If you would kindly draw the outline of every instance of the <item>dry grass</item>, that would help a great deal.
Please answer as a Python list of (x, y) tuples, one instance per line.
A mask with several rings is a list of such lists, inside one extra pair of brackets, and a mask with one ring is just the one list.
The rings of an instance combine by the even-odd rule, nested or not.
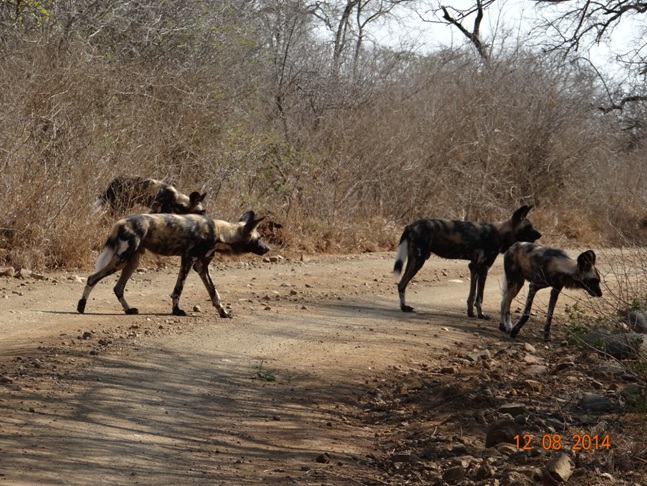
[[(293, 47), (293, 57), (264, 47), (258, 21), (233, 11), (215, 9), (208, 21), (181, 2), (168, 3), (179, 9), (166, 22), (181, 22), (182, 15), (199, 15), (195, 30), (146, 30), (147, 11), (130, 12), (97, 29), (101, 12), (86, 11), (65, 31), (59, 23), (8, 31), (0, 58), (0, 205), (0, 264), (37, 269), (89, 267), (93, 252), (103, 243), (110, 222), (90, 217), (90, 206), (112, 178), (123, 173), (164, 179), (185, 192), (207, 191), (207, 210), (213, 217), (232, 220), (250, 208), (283, 225), (280, 249), (298, 252), (342, 252), (393, 249), (404, 224), (421, 217), (444, 217), (483, 221), (503, 221), (522, 203), (536, 204), (530, 217), (550, 244), (599, 246), (638, 244), (646, 239), (643, 147), (632, 135), (630, 144), (616, 118), (602, 117), (592, 108), (600, 94), (587, 72), (568, 72), (559, 64), (524, 53), (503, 54), (487, 69), (463, 51), (441, 52), (424, 59), (377, 50), (364, 52), (361, 69), (331, 78), (326, 48), (306, 39)], [(147, 44), (139, 36), (143, 31), (152, 37)], [(142, 24), (125, 22), (131, 14)]]

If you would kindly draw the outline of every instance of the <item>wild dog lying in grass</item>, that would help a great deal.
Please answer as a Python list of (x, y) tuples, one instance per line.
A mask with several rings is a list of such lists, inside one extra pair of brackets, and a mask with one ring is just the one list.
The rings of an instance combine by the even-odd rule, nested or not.
[(251, 253), (262, 255), (269, 251), (269, 247), (262, 242), (256, 228), (263, 218), (256, 219), (253, 211), (247, 211), (237, 223), (215, 220), (203, 215), (146, 214), (131, 216), (116, 222), (96, 263), (96, 272), (88, 277), (87, 284), (77, 306), (78, 313), (84, 313), (88, 297), (95, 285), (104, 278), (120, 270), (123, 272), (113, 290), (126, 314), (138, 314), (138, 309), (129, 306), (124, 297), (124, 290), (126, 283), (138, 266), (141, 255), (147, 250), (164, 256), (181, 256), (181, 265), (176, 284), (172, 293), (172, 315), (183, 316), (187, 314), (179, 307), (179, 301), (187, 275), (192, 267), (199, 274), (220, 317), (231, 317), (230, 313), (222, 306), (219, 294), (215, 288), (208, 271), (208, 266), (216, 252), (230, 252), (236, 254)]
[[(592, 250), (587, 250), (578, 256), (577, 261), (572, 259), (563, 250), (546, 247), (530, 243), (516, 243), (504, 254), (504, 277), (499, 328), (514, 338), (529, 319), (533, 300), (537, 291), (547, 287), (551, 287), (551, 291), (544, 331), (544, 340), (549, 342), (552, 317), (559, 294), (563, 288), (585, 289), (591, 296), (598, 297), (602, 296), (600, 285), (600, 276), (595, 267), (596, 255)], [(522, 315), (517, 324), (513, 327), (511, 321), (510, 309), (512, 301), (520, 291), (526, 280), (530, 282), (526, 304)]]
[(414, 309), (405, 303), (405, 292), (408, 284), (421, 268), (432, 253), (444, 258), (470, 260), (469, 266), (471, 279), (467, 307), (467, 315), (474, 318), (474, 305), (479, 319), (489, 319), (482, 311), (483, 293), (488, 271), (494, 262), (499, 253), (503, 253), (513, 244), (518, 241), (534, 242), (542, 235), (532, 225), (526, 216), (532, 207), (525, 205), (518, 209), (507, 221), (497, 224), (482, 224), (456, 220), (434, 219), (421, 219), (408, 225), (401, 236), (393, 272), (396, 278), (400, 275), (404, 262), (407, 262), (405, 271), (398, 285), (401, 311), (410, 312)]
[(148, 207), (150, 213), (201, 214), (206, 214), (202, 203), (207, 193), (201, 194), (195, 190), (188, 197), (171, 185), (158, 180), (133, 176), (119, 176), (112, 180), (104, 192), (95, 202), (93, 212), (95, 214), (107, 208), (114, 214), (122, 214), (137, 205)]

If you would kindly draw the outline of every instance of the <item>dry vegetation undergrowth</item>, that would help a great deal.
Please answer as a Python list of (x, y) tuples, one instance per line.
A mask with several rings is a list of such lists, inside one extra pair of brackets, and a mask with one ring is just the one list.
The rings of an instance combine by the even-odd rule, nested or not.
[[(282, 244), (290, 250), (312, 252), (359, 251), (393, 248), (403, 225), (419, 217), (447, 217), (483, 221), (505, 220), (521, 203), (536, 204), (531, 216), (547, 241), (596, 247), (643, 243), (647, 234), (644, 187), (645, 170), (640, 109), (629, 113), (602, 113), (597, 107), (606, 96), (591, 69), (517, 48), (503, 49), (485, 66), (466, 49), (441, 51), (426, 56), (348, 42), (332, 53), (329, 43), (312, 37), (312, 19), (307, 12), (257, 8), (247, 2), (140, 2), (56, 4), (56, 10), (38, 2), (0, 3), (0, 206), (0, 264), (37, 269), (87, 267), (108, 226), (89, 215), (91, 204), (112, 178), (123, 173), (167, 180), (185, 192), (205, 190), (210, 215), (231, 220), (250, 208), (283, 225)], [(279, 18), (291, 18), (295, 23), (280, 24)]]

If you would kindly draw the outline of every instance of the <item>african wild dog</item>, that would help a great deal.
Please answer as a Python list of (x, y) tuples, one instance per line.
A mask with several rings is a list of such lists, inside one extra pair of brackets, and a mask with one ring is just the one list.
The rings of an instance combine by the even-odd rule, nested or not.
[(93, 212), (97, 213), (107, 207), (114, 214), (122, 214), (137, 205), (147, 207), (150, 213), (201, 214), (206, 214), (202, 203), (207, 193), (201, 194), (195, 190), (188, 197), (171, 185), (158, 180), (133, 176), (119, 176), (112, 180), (104, 192), (95, 202)]
[(524, 205), (516, 211), (509, 220), (498, 224), (482, 224), (456, 220), (434, 219), (421, 219), (408, 225), (401, 236), (394, 266), (394, 277), (399, 276), (405, 261), (407, 262), (405, 271), (398, 285), (401, 311), (410, 312), (414, 309), (405, 304), (405, 291), (408, 284), (421, 268), (432, 253), (444, 258), (470, 260), (469, 266), (471, 278), (469, 295), (467, 302), (467, 315), (474, 318), (474, 305), (479, 319), (489, 319), (481, 310), (484, 287), (488, 271), (499, 253), (503, 253), (513, 244), (518, 241), (536, 241), (541, 235), (526, 217), (532, 206)]
[[(514, 338), (529, 319), (533, 300), (537, 291), (547, 287), (551, 287), (551, 291), (544, 331), (544, 340), (549, 342), (552, 317), (559, 294), (563, 288), (585, 289), (591, 296), (598, 297), (602, 296), (600, 285), (600, 276), (595, 267), (596, 255), (591, 249), (580, 254), (576, 261), (571, 258), (561, 249), (546, 247), (530, 243), (516, 243), (504, 254), (504, 277), (499, 328)], [(517, 324), (512, 327), (510, 309), (512, 301), (523, 287), (525, 280), (529, 281), (529, 289), (526, 303), (523, 313)]]
[(253, 211), (247, 211), (237, 223), (215, 220), (203, 215), (144, 214), (131, 216), (116, 222), (96, 263), (96, 272), (88, 277), (87, 284), (77, 306), (78, 313), (84, 312), (88, 296), (96, 284), (101, 280), (117, 271), (122, 270), (114, 291), (126, 314), (138, 314), (138, 309), (130, 307), (124, 297), (124, 289), (127, 282), (137, 267), (141, 256), (147, 250), (164, 256), (181, 256), (181, 265), (176, 284), (172, 293), (172, 315), (183, 316), (187, 314), (179, 307), (179, 301), (187, 275), (192, 267), (199, 274), (220, 317), (231, 317), (231, 313), (225, 310), (208, 272), (208, 266), (216, 252), (230, 252), (235, 254), (252, 253), (259, 255), (265, 254), (270, 249), (261, 240), (256, 228), (263, 218), (256, 219)]

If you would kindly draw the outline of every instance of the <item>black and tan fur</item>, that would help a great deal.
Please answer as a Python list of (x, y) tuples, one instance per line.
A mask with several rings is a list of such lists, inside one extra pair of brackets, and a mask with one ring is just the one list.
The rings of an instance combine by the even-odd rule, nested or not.
[(206, 214), (202, 203), (207, 193), (192, 192), (188, 197), (173, 186), (158, 180), (136, 176), (124, 176), (117, 177), (111, 181), (106, 189), (95, 203), (93, 214), (108, 208), (112, 214), (124, 214), (133, 207), (140, 206), (147, 208), (150, 213), (199, 214)]
[(87, 284), (77, 307), (78, 313), (84, 313), (88, 297), (96, 284), (104, 278), (120, 270), (121, 274), (113, 290), (126, 314), (138, 314), (138, 309), (129, 306), (124, 297), (124, 289), (127, 282), (137, 267), (140, 259), (146, 250), (165, 256), (181, 256), (181, 265), (176, 284), (171, 295), (173, 315), (183, 316), (187, 314), (179, 307), (179, 301), (187, 275), (192, 267), (198, 273), (206, 288), (213, 304), (221, 317), (231, 317), (230, 312), (226, 311), (214, 286), (208, 271), (208, 266), (216, 252), (230, 252), (235, 254), (252, 253), (263, 256), (270, 248), (262, 242), (256, 228), (263, 218), (256, 219), (254, 212), (248, 210), (237, 223), (215, 220), (203, 215), (144, 214), (131, 216), (116, 222), (102, 252), (97, 260), (95, 273), (88, 277)]
[(517, 241), (536, 241), (541, 235), (526, 217), (532, 206), (525, 205), (518, 209), (507, 221), (497, 224), (474, 223), (457, 220), (433, 219), (421, 219), (408, 225), (401, 236), (394, 267), (394, 276), (399, 276), (406, 260), (406, 268), (398, 286), (401, 311), (410, 312), (414, 309), (405, 303), (405, 295), (406, 287), (432, 253), (444, 258), (470, 260), (469, 266), (471, 279), (467, 307), (467, 315), (474, 318), (474, 307), (476, 307), (478, 318), (487, 319), (482, 310), (483, 293), (488, 271), (500, 253), (504, 252)]
[[(551, 291), (544, 331), (544, 340), (549, 342), (552, 318), (555, 306), (562, 288), (584, 289), (592, 296), (599, 297), (603, 294), (600, 287), (600, 276), (595, 267), (596, 255), (591, 249), (580, 254), (576, 260), (571, 259), (562, 249), (546, 247), (530, 243), (516, 243), (504, 254), (504, 277), (499, 328), (514, 338), (529, 319), (533, 300), (537, 291), (544, 288), (551, 287)], [(522, 315), (516, 326), (512, 326), (510, 309), (512, 301), (523, 287), (525, 280), (529, 281), (529, 289), (526, 304)]]

